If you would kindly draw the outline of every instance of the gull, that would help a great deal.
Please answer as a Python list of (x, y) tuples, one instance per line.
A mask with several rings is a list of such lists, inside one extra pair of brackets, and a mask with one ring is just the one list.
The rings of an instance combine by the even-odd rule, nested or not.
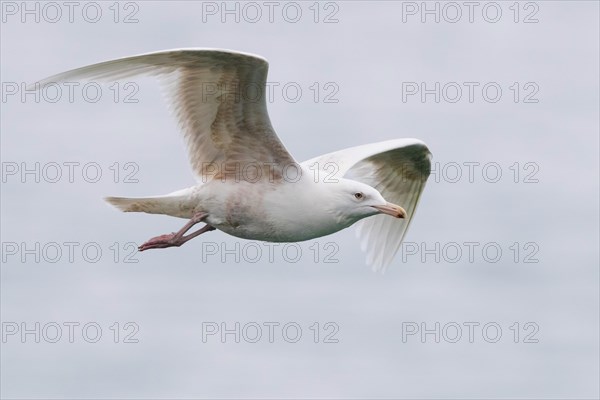
[[(189, 220), (178, 232), (157, 236), (139, 246), (139, 251), (179, 246), (199, 235), (216, 229), (239, 238), (273, 242), (299, 242), (332, 234), (356, 223), (362, 250), (366, 252), (368, 264), (375, 270), (385, 270), (396, 254), (411, 222), (431, 169), (431, 153), (422, 141), (415, 139), (396, 139), (353, 147), (327, 154), (299, 163), (287, 150), (271, 126), (266, 104), (266, 85), (268, 62), (260, 56), (230, 50), (212, 49), (173, 49), (112, 60), (60, 73), (35, 83), (32, 88), (39, 90), (49, 85), (70, 80), (104, 82), (112, 82), (140, 75), (156, 76), (164, 88), (187, 144), (189, 160), (197, 178), (197, 185), (165, 195), (141, 198), (107, 197), (106, 201), (124, 212), (143, 212), (153, 214), (163, 214)], [(192, 233), (187, 233), (198, 223), (204, 223), (203, 227)], [(311, 140), (316, 146), (319, 142), (316, 134)], [(320, 132), (329, 136), (335, 132)]]

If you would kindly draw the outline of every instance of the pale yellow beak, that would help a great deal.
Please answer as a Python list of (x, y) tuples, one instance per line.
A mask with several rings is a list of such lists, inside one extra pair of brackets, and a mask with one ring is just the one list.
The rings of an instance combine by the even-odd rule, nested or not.
[(386, 205), (378, 206), (371, 206), (373, 207), (382, 213), (398, 218), (406, 218), (407, 214), (405, 210), (401, 207), (392, 203), (387, 203)]

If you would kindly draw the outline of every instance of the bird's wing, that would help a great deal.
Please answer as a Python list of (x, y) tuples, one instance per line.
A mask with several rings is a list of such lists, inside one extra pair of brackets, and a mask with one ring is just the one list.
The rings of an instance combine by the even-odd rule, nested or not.
[(178, 120), (188, 145), (189, 156), (194, 172), (205, 181), (225, 170), (232, 171), (231, 164), (225, 168), (224, 164), (236, 163), (238, 167), (253, 163), (268, 164), (270, 169), (274, 165), (288, 165), (295, 162), (273, 130), (267, 111), (265, 89), (268, 66), (266, 59), (253, 55), (225, 50), (207, 49), (180, 49), (143, 54), (100, 63), (54, 75), (31, 86), (39, 89), (56, 82), (71, 80), (110, 82), (140, 75), (152, 75), (158, 78), (167, 90), (174, 113)]
[(325, 179), (333, 179), (337, 176), (353, 179), (367, 184), (377, 189), (387, 201), (397, 204), (406, 209), (407, 217), (399, 220), (386, 215), (378, 215), (366, 218), (358, 222), (357, 234), (361, 242), (361, 249), (367, 253), (367, 263), (375, 270), (384, 270), (390, 263), (397, 252), (410, 224), (431, 169), (431, 154), (424, 143), (415, 139), (398, 139), (349, 148), (317, 157), (302, 163), (304, 167), (313, 170), (320, 169), (326, 174)]

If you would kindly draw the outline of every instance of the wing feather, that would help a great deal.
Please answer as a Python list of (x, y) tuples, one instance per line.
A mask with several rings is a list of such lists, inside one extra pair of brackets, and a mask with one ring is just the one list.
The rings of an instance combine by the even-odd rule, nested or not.
[(268, 64), (266, 60), (254, 55), (226, 50), (204, 49), (183, 49), (149, 53), (100, 63), (54, 75), (33, 85), (39, 89), (56, 82), (71, 80), (92, 80), (108, 82), (130, 78), (139, 75), (157, 76), (170, 100), (170, 107), (178, 121), (187, 143), (190, 162), (195, 173), (205, 181), (223, 170), (233, 170), (225, 165), (237, 162), (239, 167), (249, 163), (258, 163), (264, 167), (269, 165), (284, 166), (295, 162), (272, 128), (266, 106), (266, 83)]
[(337, 176), (353, 179), (367, 184), (378, 190), (387, 201), (400, 205), (407, 211), (406, 219), (395, 219), (385, 215), (378, 215), (366, 218), (357, 223), (357, 235), (360, 239), (361, 249), (366, 252), (367, 262), (375, 270), (385, 270), (399, 249), (414, 215), (431, 169), (431, 154), (424, 143), (415, 139), (398, 139), (389, 141), (359, 146), (331, 153), (305, 161), (302, 165), (308, 168), (317, 165), (322, 166), (328, 163), (334, 163), (338, 166)]

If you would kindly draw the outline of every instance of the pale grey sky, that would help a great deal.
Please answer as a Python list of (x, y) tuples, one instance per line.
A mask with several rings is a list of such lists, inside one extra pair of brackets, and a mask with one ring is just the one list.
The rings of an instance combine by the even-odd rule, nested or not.
[[(598, 174), (599, 47), (598, 2), (555, 1), (519, 2), (427, 3), (428, 14), (420, 2), (275, 2), (237, 3), (207, 2), (80, 2), (70, 5), (3, 1), (1, 26), (2, 288), (1, 394), (3, 398), (212, 398), (235, 397), (522, 398), (597, 398), (599, 369)], [(181, 47), (226, 48), (259, 54), (269, 60), (273, 96), (269, 111), (274, 128), (298, 160), (350, 146), (402, 137), (415, 137), (427, 142), (434, 156), (434, 169), (401, 252), (384, 275), (373, 273), (365, 264), (352, 229), (296, 246), (271, 247), (211, 232), (179, 248), (137, 254), (133, 244), (179, 228), (183, 220), (159, 216), (121, 213), (102, 202), (106, 195), (139, 196), (168, 193), (195, 183), (182, 142), (155, 81), (149, 77), (102, 88), (75, 86), (71, 103), (66, 86), (61, 94), (23, 95), (23, 84), (75, 67), (139, 53)]]

